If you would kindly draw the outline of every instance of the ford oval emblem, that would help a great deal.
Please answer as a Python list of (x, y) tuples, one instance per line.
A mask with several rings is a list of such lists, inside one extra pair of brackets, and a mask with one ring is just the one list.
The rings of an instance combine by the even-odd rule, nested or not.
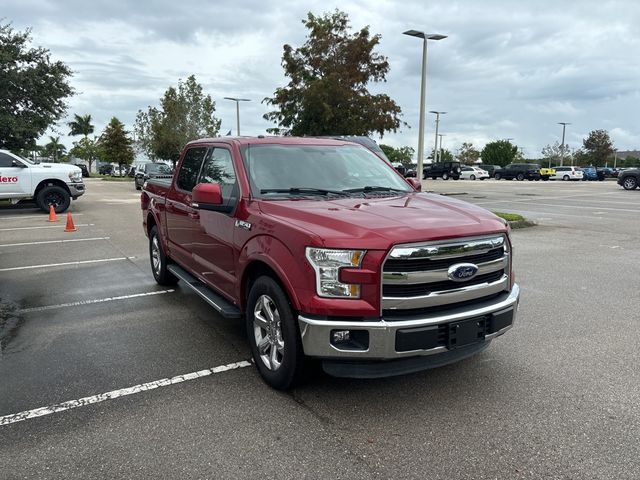
[(469, 263), (459, 263), (451, 266), (448, 270), (448, 278), (453, 281), (458, 282), (463, 282), (467, 281), (471, 279), (476, 275), (478, 271), (478, 267), (476, 265)]

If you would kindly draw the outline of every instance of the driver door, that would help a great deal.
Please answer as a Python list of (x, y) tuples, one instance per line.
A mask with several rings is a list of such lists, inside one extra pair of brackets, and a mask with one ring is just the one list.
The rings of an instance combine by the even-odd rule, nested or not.
[(31, 195), (31, 169), (22, 161), (6, 153), (0, 151), (0, 198), (5, 199), (16, 197), (24, 197)]

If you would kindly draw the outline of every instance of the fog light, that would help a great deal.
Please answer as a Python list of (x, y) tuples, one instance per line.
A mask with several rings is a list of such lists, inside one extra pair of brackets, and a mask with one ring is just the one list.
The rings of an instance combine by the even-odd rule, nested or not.
[(350, 341), (350, 331), (348, 330), (337, 330), (332, 331), (332, 343), (337, 343), (346, 342)]

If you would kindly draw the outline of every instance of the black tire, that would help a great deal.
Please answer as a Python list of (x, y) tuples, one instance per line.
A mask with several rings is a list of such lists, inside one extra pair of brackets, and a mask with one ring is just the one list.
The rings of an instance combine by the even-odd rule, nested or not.
[(142, 189), (142, 185), (138, 184), (138, 182), (134, 180), (136, 190), (138, 190), (138, 191)]
[(54, 205), (55, 211), (57, 213), (62, 213), (69, 208), (71, 201), (70, 194), (62, 187), (54, 185), (49, 185), (39, 190), (36, 200), (38, 207), (45, 212), (49, 213), (50, 205)]
[(449, 174), (445, 172), (445, 173), (442, 174), (442, 179), (444, 180), (448, 180), (449, 178)]
[(570, 179), (571, 178), (567, 175), (564, 175), (562, 179), (564, 180), (562, 181), (569, 181)]
[(151, 268), (154, 278), (159, 285), (166, 286), (170, 286), (174, 285), (178, 282), (178, 278), (168, 271), (167, 266), (172, 262), (165, 254), (158, 232), (157, 227), (153, 226), (149, 233), (149, 251)]
[(460, 179), (460, 176), (456, 175), (452, 177), (454, 181), (455, 179), (456, 181)]
[(543, 176), (540, 178), (544, 181), (548, 181), (549, 180), (549, 176), (545, 176), (547, 175)]
[(516, 175), (516, 179), (519, 181), (523, 181), (525, 177), (523, 173), (519, 173)]
[[(269, 276), (261, 276), (252, 284), (248, 296), (245, 317), (248, 339), (255, 365), (264, 381), (273, 388), (280, 390), (285, 390), (290, 388), (300, 381), (306, 368), (306, 358), (304, 354), (296, 319), (288, 298), (278, 283)], [(263, 353), (259, 352), (258, 342), (262, 345)]]
[(638, 186), (638, 181), (635, 177), (631, 176), (628, 176), (623, 179), (623, 183), (622, 184), (624, 189), (627, 190), (633, 190), (637, 188)]
[(435, 176), (430, 177), (433, 179), (431, 180), (435, 180), (438, 178)]
[(499, 173), (495, 173), (494, 178), (496, 180), (500, 180), (501, 178), (501, 174)]
[(470, 180), (476, 180), (476, 176), (473, 174), (470, 175)]

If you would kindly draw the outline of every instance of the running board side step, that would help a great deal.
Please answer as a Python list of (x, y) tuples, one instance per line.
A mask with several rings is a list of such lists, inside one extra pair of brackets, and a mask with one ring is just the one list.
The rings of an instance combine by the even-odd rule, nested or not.
[(220, 295), (214, 292), (199, 280), (182, 268), (175, 264), (171, 264), (167, 266), (167, 270), (177, 277), (183, 284), (191, 289), (215, 309), (221, 315), (226, 318), (233, 319), (238, 319), (242, 317), (240, 310), (234, 305)]

